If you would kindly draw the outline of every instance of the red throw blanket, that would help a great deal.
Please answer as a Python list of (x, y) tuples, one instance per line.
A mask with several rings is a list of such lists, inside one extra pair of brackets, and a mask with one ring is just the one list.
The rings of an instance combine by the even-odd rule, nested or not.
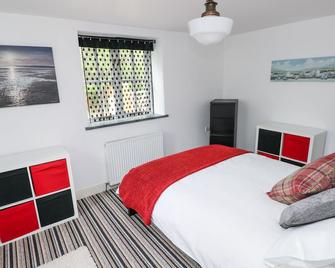
[(136, 211), (141, 217), (144, 223), (148, 225), (151, 224), (151, 218), (154, 207), (159, 197), (170, 185), (187, 176), (200, 170), (236, 156), (247, 153), (245, 150), (228, 147), (220, 145), (211, 145), (193, 149), (152, 161), (130, 170), (123, 179), (119, 189), (120, 196), (125, 206)]

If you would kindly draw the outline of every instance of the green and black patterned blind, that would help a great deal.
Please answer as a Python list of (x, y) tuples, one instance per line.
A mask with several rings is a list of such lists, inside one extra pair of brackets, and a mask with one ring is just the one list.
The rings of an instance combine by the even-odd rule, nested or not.
[(79, 36), (79, 41), (86, 85), (86, 89), (89, 117), (90, 122), (108, 121), (136, 117), (153, 114), (152, 71), (151, 53), (154, 47), (154, 40), (146, 40), (123, 38), (115, 38), (84, 36)]

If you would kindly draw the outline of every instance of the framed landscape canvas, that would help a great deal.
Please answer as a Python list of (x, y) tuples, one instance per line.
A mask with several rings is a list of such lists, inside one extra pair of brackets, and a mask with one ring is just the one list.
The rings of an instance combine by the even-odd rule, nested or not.
[(320, 57), (316, 58), (295, 59), (285, 60), (278, 60), (272, 62), (271, 81), (278, 82), (296, 82), (300, 81), (307, 82), (335, 82), (335, 57)]
[(53, 103), (58, 103), (59, 99), (57, 83), (54, 63), (52, 49), (51, 47), (10, 46), (0, 45), (0, 107), (8, 107), (29, 105)]

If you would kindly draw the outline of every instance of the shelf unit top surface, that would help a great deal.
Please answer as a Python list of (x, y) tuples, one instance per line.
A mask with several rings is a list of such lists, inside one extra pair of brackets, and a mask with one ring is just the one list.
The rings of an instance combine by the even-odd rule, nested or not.
[(308, 135), (309, 136), (314, 136), (325, 133), (327, 131), (322, 129), (316, 128), (303, 126), (278, 122), (267, 122), (260, 124), (257, 126), (258, 128), (271, 130), (279, 132), (286, 132), (289, 134), (294, 134), (304, 136)]
[(51, 147), (30, 151), (18, 153), (2, 156), (0, 156), (0, 172), (5, 172), (9, 170), (13, 170), (38, 164), (49, 162), (68, 157), (67, 151), (62, 147)]

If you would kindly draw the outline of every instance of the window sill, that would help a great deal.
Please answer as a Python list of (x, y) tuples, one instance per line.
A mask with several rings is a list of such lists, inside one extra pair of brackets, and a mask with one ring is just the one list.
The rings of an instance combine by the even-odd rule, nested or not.
[(100, 122), (92, 123), (84, 129), (88, 130), (92, 130), (95, 129), (108, 127), (126, 124), (134, 123), (142, 121), (145, 121), (157, 119), (169, 117), (170, 116), (166, 114), (162, 115), (157, 114), (153, 115), (137, 117), (132, 119), (123, 119), (112, 121)]

